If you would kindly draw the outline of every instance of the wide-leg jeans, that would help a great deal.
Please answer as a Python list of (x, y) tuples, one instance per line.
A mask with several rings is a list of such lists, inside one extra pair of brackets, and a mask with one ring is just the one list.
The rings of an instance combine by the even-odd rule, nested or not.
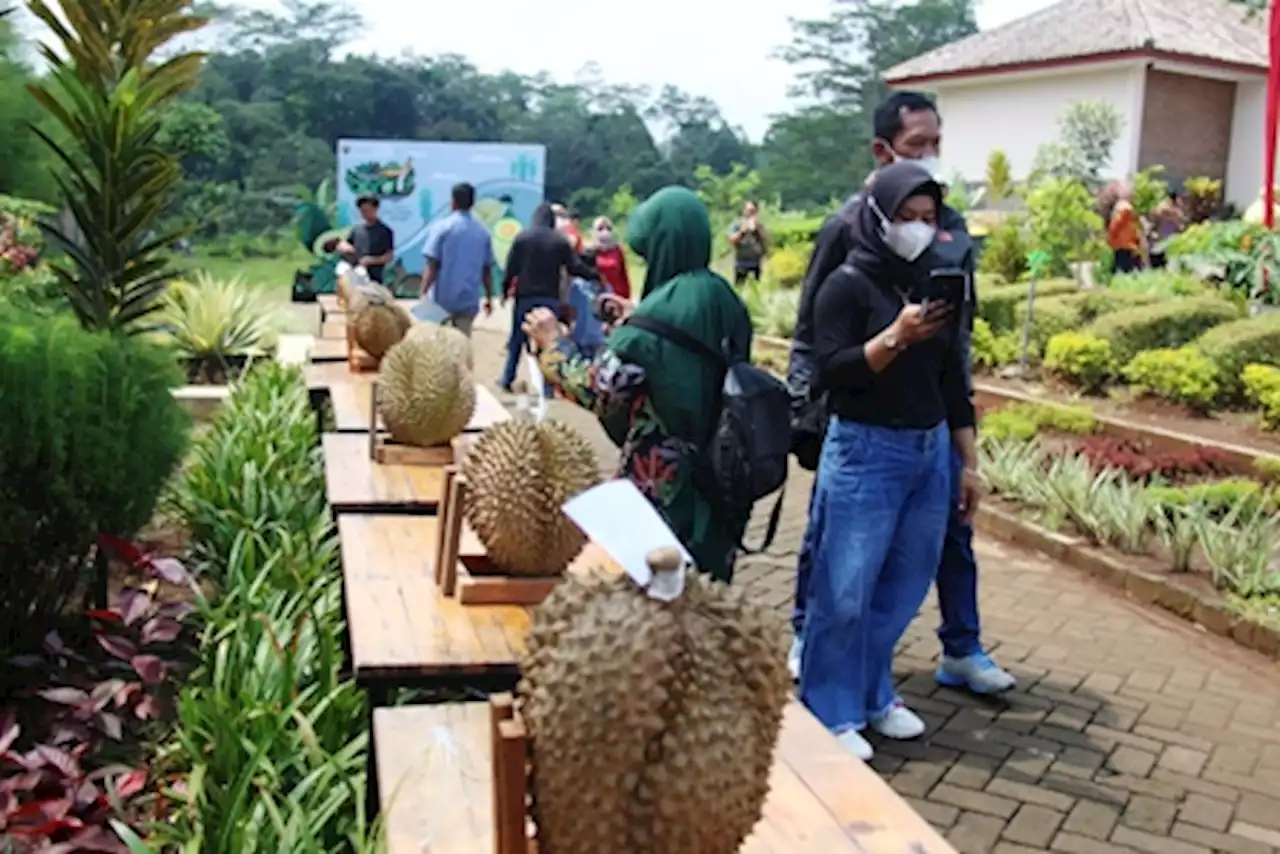
[(897, 699), (892, 676), (893, 649), (917, 613), (937, 573), (951, 505), (951, 435), (945, 423), (929, 429), (895, 429), (833, 418), (822, 453), (811, 523), (815, 525), (812, 576), (809, 584), (800, 687), (802, 702), (834, 733), (860, 728), (886, 713)]

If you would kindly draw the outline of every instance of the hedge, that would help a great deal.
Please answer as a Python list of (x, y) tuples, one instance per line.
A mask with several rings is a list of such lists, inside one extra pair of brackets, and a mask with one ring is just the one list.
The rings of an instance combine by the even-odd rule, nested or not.
[(1249, 318), (1237, 320), (1214, 327), (1195, 340), (1192, 344), (1208, 357), (1218, 368), (1218, 381), (1226, 401), (1241, 401), (1244, 393), (1241, 375), (1245, 366), (1251, 364), (1280, 365), (1280, 314), (1268, 313)]
[[(988, 323), (994, 333), (999, 334), (1015, 331), (1016, 326), (1016, 307), (1026, 300), (1030, 283), (1024, 282), (995, 286), (984, 288), (980, 281), (977, 291), (978, 315)], [(1037, 300), (1058, 295), (1076, 293), (1079, 289), (1077, 282), (1071, 279), (1047, 279), (1036, 284), (1036, 294)]]
[[(1033, 318), (1030, 338), (1031, 348), (1034, 353), (1042, 353), (1049, 340), (1057, 334), (1078, 329), (1089, 324), (1097, 318), (1120, 310), (1153, 304), (1161, 299), (1158, 295), (1143, 293), (1117, 292), (1098, 289), (1090, 291), (1052, 296), (1042, 300), (1037, 299), (1033, 308)], [(1025, 321), (1027, 311), (1026, 302), (1015, 307), (1015, 325), (1019, 330)]]
[(1239, 319), (1240, 311), (1235, 304), (1216, 296), (1171, 299), (1162, 303), (1137, 306), (1113, 312), (1101, 317), (1088, 326), (1085, 331), (1110, 342), (1114, 357), (1121, 364), (1126, 364), (1142, 351), (1180, 347), (1194, 340), (1216, 326)]

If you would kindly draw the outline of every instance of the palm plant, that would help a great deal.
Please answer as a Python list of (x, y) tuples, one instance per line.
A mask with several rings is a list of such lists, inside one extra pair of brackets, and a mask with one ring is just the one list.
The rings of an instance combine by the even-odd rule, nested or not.
[(156, 53), (174, 38), (202, 27), (207, 21), (190, 13), (191, 0), (59, 0), (60, 15), (43, 0), (30, 0), (30, 11), (56, 35), (61, 51), (42, 44), (41, 51), (51, 73), (28, 88), (71, 140), (61, 143), (37, 126), (32, 128), (58, 158), (62, 170), (53, 176), (76, 227), (68, 230), (49, 220), (40, 225), (48, 240), (65, 254), (65, 260), (51, 264), (83, 326), (89, 329), (137, 333), (151, 329), (144, 320), (157, 310), (170, 274), (164, 249), (188, 230), (159, 233), (156, 227), (181, 179), (178, 162), (155, 144), (165, 106), (196, 83), (204, 54), (182, 52), (160, 62)]

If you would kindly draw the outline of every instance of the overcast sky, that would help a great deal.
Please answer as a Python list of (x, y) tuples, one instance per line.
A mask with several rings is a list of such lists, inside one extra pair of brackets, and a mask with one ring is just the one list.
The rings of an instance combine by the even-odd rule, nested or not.
[[(742, 126), (753, 140), (759, 141), (772, 114), (786, 110), (790, 69), (769, 55), (789, 38), (788, 17), (821, 17), (830, 7), (829, 0), (647, 0), (636, 3), (530, 3), (525, 0), (463, 0), (449, 3), (406, 0), (353, 0), (367, 21), (367, 34), (351, 47), (362, 53), (397, 54), (407, 48), (422, 54), (453, 52), (467, 55), (485, 72), (508, 68), (527, 75), (544, 70), (568, 82), (586, 62), (598, 62), (606, 81), (659, 87), (667, 82), (716, 100), (729, 122)], [(1051, 5), (1054, 0), (978, 0), (978, 24), (986, 30)], [(268, 6), (271, 0), (250, 0), (254, 6)]]

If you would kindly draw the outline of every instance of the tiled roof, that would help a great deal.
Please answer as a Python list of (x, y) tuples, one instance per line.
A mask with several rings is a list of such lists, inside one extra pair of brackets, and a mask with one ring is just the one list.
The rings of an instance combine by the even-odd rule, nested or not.
[(889, 82), (946, 76), (1011, 66), (1140, 51), (1152, 51), (1223, 63), (1267, 69), (1268, 57), (1265, 16), (1246, 21), (1243, 7), (1228, 0), (1064, 0), (1039, 12), (942, 47), (891, 68), (883, 77)]

